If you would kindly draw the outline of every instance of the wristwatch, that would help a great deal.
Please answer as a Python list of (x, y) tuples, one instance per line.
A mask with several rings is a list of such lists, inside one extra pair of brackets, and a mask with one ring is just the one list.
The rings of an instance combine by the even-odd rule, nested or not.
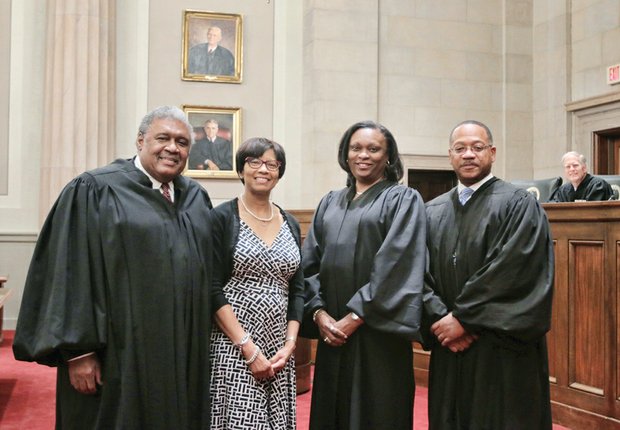
[(352, 312), (351, 311), (351, 316), (352, 320), (356, 321), (360, 320), (360, 318), (356, 313)]

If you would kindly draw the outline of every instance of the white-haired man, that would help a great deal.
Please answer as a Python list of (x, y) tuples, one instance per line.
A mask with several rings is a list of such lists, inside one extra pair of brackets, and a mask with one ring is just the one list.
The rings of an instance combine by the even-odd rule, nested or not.
[(566, 153), (562, 158), (562, 163), (566, 179), (566, 183), (557, 189), (552, 195), (548, 201), (553, 202), (595, 201), (609, 200), (613, 195), (613, 191), (610, 185), (603, 179), (590, 175), (587, 171), (586, 156), (576, 152), (572, 151)]
[(234, 55), (227, 49), (219, 44), (222, 38), (222, 31), (220, 27), (212, 26), (207, 29), (206, 42), (198, 44), (192, 47), (189, 52), (188, 71), (193, 74), (220, 76), (233, 76), (235, 72), (234, 63)]
[(136, 141), (137, 155), (131, 159), (119, 159), (106, 166), (83, 173), (65, 187), (49, 214), (40, 234), (28, 273), (13, 346), (15, 358), (57, 367), (56, 429), (203, 429), (209, 427), (209, 344), (211, 320), (209, 289), (211, 273), (211, 232), (208, 220), (211, 203), (207, 192), (196, 182), (182, 175), (192, 141), (192, 128), (182, 110), (172, 106), (163, 106), (146, 115), (140, 125)]

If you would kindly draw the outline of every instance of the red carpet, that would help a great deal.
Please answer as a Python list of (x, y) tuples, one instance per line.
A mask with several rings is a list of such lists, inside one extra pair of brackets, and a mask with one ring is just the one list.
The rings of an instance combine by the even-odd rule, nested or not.
[[(55, 416), (55, 385), (56, 373), (54, 368), (14, 360), (11, 348), (13, 331), (4, 331), (5, 340), (0, 347), (0, 429), (5, 430), (49, 430), (54, 428)], [(426, 413), (427, 403), (427, 388), (417, 386), (414, 411), (414, 429), (419, 430), (428, 430)], [(307, 430), (308, 426), (311, 392), (297, 396), (298, 422), (298, 430)], [(554, 430), (569, 430), (564, 427), (554, 425)]]
[(0, 429), (5, 430), (48, 430), (54, 428), (55, 416), (55, 392), (56, 372), (53, 368), (32, 363), (21, 362), (14, 360), (11, 347), (14, 331), (4, 331), (4, 341), (0, 347)]

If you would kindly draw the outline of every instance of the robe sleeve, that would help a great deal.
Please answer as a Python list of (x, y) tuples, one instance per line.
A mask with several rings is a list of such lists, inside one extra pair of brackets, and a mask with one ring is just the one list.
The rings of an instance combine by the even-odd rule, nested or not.
[(319, 333), (318, 329), (312, 320), (312, 315), (315, 310), (326, 307), (326, 304), (321, 295), (320, 286), (320, 265), (323, 253), (323, 242), (322, 238), (323, 228), (323, 218), (326, 209), (333, 196), (333, 192), (329, 192), (320, 202), (313, 217), (311, 225), (302, 246), (302, 264), (304, 280), (304, 306), (303, 317), (300, 332), (301, 336), (309, 338), (319, 338)]
[(427, 266), (423, 290), (423, 301), (424, 311), (422, 316), (420, 333), (422, 338), (421, 343), (426, 350), (431, 349), (433, 345), (437, 343), (436, 337), (431, 333), (430, 328), (433, 323), (449, 313), (448, 307), (444, 303), (440, 297), (435, 292), (435, 282)]
[(104, 261), (102, 253), (102, 240), (99, 227), (100, 223), (98, 211), (98, 192), (89, 174), (83, 174), (65, 187), (48, 216), (41, 231), (29, 269), (19, 315), (13, 347), (15, 358), (19, 360), (32, 361), (52, 366), (58, 365), (68, 358), (103, 349), (106, 344), (106, 318)]
[(593, 178), (590, 183), (586, 191), (585, 200), (590, 201), (606, 201), (610, 199), (613, 195), (613, 191), (610, 185), (605, 180), (598, 178)]
[(567, 186), (570, 187), (570, 184), (567, 185), (565, 184), (557, 188), (552, 194), (549, 199), (549, 202), (569, 202), (570, 200), (568, 195), (568, 190)]
[(419, 340), (420, 321), (422, 312), (423, 280), (426, 268), (426, 218), (424, 204), (418, 192), (410, 188), (398, 187), (396, 192), (391, 191), (386, 202), (386, 232), (385, 237), (372, 262), (369, 281), (358, 290), (347, 304), (348, 308), (360, 316), (372, 328), (406, 337), (412, 340)]
[[(476, 332), (489, 330), (501, 338), (526, 342), (540, 339), (550, 328), (552, 296), (554, 276), (554, 256), (547, 218), (543, 210), (533, 197), (524, 192), (515, 194), (508, 204), (506, 216), (485, 256), (483, 265), (468, 279), (456, 300), (453, 314), (467, 330)], [(469, 234), (477, 234), (473, 229)]]

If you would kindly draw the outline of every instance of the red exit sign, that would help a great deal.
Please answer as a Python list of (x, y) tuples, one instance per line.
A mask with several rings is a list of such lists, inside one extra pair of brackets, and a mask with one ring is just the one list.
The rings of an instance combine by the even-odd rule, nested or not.
[(616, 64), (618, 65), (609, 66), (607, 69), (607, 84), (611, 85), (616, 84), (620, 82), (620, 64)]

